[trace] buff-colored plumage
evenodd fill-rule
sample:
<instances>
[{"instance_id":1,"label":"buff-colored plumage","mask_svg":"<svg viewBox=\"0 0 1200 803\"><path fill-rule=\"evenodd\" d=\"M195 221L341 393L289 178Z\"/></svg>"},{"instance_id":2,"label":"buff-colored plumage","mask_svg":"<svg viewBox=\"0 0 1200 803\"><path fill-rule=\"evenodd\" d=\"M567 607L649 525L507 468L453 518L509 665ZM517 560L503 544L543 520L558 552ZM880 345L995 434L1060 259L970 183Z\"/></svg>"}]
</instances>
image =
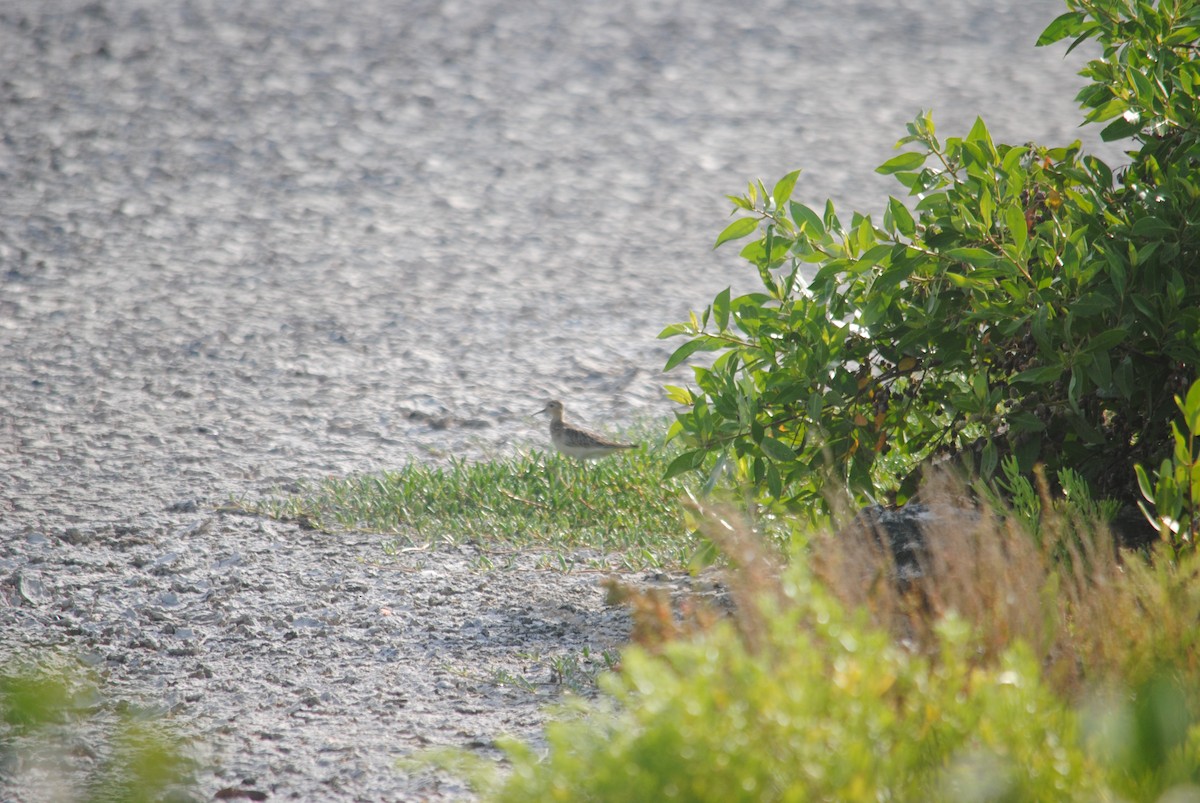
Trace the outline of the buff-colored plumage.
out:
<instances>
[{"instance_id":1,"label":"buff-colored plumage","mask_svg":"<svg viewBox=\"0 0 1200 803\"><path fill-rule=\"evenodd\" d=\"M564 422L564 406L560 401L552 400L538 413L547 413L550 417L549 431L552 443L561 454L581 460L599 459L617 451L636 448L637 444L630 444L615 442L600 435Z\"/></svg>"}]
</instances>

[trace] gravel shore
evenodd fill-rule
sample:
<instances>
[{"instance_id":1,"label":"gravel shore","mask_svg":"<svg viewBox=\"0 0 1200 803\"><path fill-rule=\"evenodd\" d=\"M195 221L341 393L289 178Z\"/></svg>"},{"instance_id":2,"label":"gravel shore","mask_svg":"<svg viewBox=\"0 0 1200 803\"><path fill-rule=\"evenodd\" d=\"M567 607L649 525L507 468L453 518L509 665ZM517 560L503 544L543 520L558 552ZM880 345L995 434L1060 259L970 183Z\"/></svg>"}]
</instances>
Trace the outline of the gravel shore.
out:
<instances>
[{"instance_id":1,"label":"gravel shore","mask_svg":"<svg viewBox=\"0 0 1200 803\"><path fill-rule=\"evenodd\" d=\"M1083 53L1032 47L1038 33L1065 8L1047 0L815 0L761 3L740 11L717 0L589 3L392 0L11 0L0 4L0 661L45 651L79 656L104 676L111 701L161 711L191 742L203 766L189 794L203 801L230 787L301 801L456 800L469 792L450 778L405 775L394 760L431 744L487 749L501 732L534 740L560 687L545 669L547 658L615 647L628 635L625 612L606 606L597 574L541 571L534 555L485 573L469 547L383 554L380 536L324 534L216 509L229 497L259 497L298 479L376 471L412 462L502 455L546 439L533 413L550 397L564 398L585 422L632 421L668 415L660 370L673 345L654 336L729 285L749 291L753 278L732 249L710 250L729 213L724 195L803 166L796 199L878 214L900 186L874 172L919 109L932 108L941 133L962 134L981 113L999 142L1091 140L1073 100ZM59 777L16 759L0 768L0 800L48 800L104 756L104 745L84 745ZM487 682L504 673L528 678L532 690Z\"/></svg>"}]
</instances>

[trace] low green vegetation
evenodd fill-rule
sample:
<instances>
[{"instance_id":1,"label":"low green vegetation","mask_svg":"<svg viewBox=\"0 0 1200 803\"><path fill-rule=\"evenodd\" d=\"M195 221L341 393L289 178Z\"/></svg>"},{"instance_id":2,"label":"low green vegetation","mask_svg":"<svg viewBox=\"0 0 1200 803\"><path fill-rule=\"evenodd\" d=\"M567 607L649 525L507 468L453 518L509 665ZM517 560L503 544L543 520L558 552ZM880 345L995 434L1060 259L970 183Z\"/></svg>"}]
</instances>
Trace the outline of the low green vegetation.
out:
<instances>
[{"instance_id":1,"label":"low green vegetation","mask_svg":"<svg viewBox=\"0 0 1200 803\"><path fill-rule=\"evenodd\" d=\"M559 455L534 452L485 461L454 460L443 466L414 463L380 474L327 479L301 489L298 493L257 503L255 510L278 518L298 520L316 528L365 530L395 535L388 547L405 543L432 544L476 542L486 555L508 548L539 547L562 553L585 550L604 563L613 560L632 567L685 565L697 547L685 528L680 502L685 486L681 479L663 481L667 450L660 442L583 466Z\"/></svg>"},{"instance_id":2,"label":"low green vegetation","mask_svg":"<svg viewBox=\"0 0 1200 803\"><path fill-rule=\"evenodd\" d=\"M486 674L466 669L455 671L462 677L484 686L505 687L535 694L543 690L546 684L540 680L530 680L531 676L549 677L550 685L559 690L582 696L594 696L597 690L597 680L604 672L612 670L619 662L619 651L611 648L593 648L586 646L578 650L569 650L552 654L536 653L526 653L519 656L532 670L518 674L503 668Z\"/></svg>"},{"instance_id":3,"label":"low green vegetation","mask_svg":"<svg viewBox=\"0 0 1200 803\"><path fill-rule=\"evenodd\" d=\"M1163 550L1177 556L1181 550L1194 550L1200 531L1200 381L1196 381L1184 397L1175 397L1181 415L1182 425L1172 421L1171 428L1173 450L1152 475L1140 465L1135 465L1135 471L1144 500L1139 505L1146 519L1152 524L1159 535Z\"/></svg>"}]
</instances>

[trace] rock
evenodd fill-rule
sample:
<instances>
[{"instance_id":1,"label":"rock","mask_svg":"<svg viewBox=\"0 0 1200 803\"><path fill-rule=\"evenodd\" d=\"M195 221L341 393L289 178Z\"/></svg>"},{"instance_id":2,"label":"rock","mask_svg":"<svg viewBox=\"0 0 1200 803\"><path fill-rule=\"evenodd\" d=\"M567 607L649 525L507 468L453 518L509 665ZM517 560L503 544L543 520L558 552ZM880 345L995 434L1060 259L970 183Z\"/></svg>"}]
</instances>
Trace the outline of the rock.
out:
<instances>
[{"instance_id":1,"label":"rock","mask_svg":"<svg viewBox=\"0 0 1200 803\"><path fill-rule=\"evenodd\" d=\"M28 571L18 571L13 579L19 596L26 603L35 607L41 606L50 600L50 594L44 582L35 574Z\"/></svg>"}]
</instances>

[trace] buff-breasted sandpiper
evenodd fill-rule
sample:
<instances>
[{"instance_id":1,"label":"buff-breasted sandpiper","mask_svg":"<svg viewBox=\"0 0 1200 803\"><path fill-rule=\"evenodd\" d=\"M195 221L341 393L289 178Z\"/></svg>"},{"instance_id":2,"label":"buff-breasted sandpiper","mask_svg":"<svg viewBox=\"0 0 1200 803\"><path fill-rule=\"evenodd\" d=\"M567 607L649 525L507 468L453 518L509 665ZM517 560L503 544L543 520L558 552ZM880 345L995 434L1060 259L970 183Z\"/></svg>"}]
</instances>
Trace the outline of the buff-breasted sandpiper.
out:
<instances>
[{"instance_id":1,"label":"buff-breasted sandpiper","mask_svg":"<svg viewBox=\"0 0 1200 803\"><path fill-rule=\"evenodd\" d=\"M600 435L564 422L564 406L560 401L551 400L538 413L547 413L550 417L549 431L552 443L561 454L581 461L601 458L618 451L636 448L637 444L622 443L613 441Z\"/></svg>"}]
</instances>

